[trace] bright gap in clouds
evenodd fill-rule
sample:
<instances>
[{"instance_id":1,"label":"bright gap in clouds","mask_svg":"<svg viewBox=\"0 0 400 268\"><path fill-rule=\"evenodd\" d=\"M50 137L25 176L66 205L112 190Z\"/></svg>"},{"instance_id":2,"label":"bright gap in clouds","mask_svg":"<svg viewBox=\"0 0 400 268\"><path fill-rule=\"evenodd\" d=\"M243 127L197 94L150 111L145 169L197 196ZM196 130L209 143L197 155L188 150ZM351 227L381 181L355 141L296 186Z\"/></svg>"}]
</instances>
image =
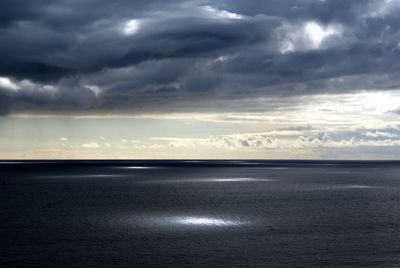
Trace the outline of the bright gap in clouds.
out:
<instances>
[{"instance_id":1,"label":"bright gap in clouds","mask_svg":"<svg viewBox=\"0 0 400 268\"><path fill-rule=\"evenodd\" d=\"M284 54L292 52L312 50L320 49L332 45L324 42L329 38L334 37L341 37L343 33L343 27L338 24L331 24L323 25L315 21L309 21L299 25L295 24L285 24L277 30L276 34L280 40L280 44L279 51Z\"/></svg>"},{"instance_id":2,"label":"bright gap in clouds","mask_svg":"<svg viewBox=\"0 0 400 268\"><path fill-rule=\"evenodd\" d=\"M122 28L122 32L126 35L132 35L136 33L137 33L140 28L140 23L139 21L135 19L132 19L130 20L124 24Z\"/></svg>"},{"instance_id":3,"label":"bright gap in clouds","mask_svg":"<svg viewBox=\"0 0 400 268\"><path fill-rule=\"evenodd\" d=\"M304 28L305 32L311 40L312 42L312 47L315 49L319 48L324 39L330 36L337 35L340 33L340 29L337 27L329 25L325 27L313 21L305 24Z\"/></svg>"}]
</instances>

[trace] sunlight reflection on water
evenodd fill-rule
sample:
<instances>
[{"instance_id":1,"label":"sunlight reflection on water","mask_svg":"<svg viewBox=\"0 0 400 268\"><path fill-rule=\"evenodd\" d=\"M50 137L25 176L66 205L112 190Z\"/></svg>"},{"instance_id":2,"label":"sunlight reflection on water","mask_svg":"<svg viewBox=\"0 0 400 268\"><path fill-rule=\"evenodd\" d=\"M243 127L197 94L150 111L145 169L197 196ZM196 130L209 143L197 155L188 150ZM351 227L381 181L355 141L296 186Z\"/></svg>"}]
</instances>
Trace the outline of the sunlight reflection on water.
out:
<instances>
[{"instance_id":1,"label":"sunlight reflection on water","mask_svg":"<svg viewBox=\"0 0 400 268\"><path fill-rule=\"evenodd\" d=\"M117 167L120 169L159 169L159 167L155 167L141 166L127 166L125 167Z\"/></svg>"},{"instance_id":2,"label":"sunlight reflection on water","mask_svg":"<svg viewBox=\"0 0 400 268\"><path fill-rule=\"evenodd\" d=\"M212 182L248 182L265 181L271 181L270 179L266 179L250 178L209 178L205 179L201 179L197 181Z\"/></svg>"},{"instance_id":3,"label":"sunlight reflection on water","mask_svg":"<svg viewBox=\"0 0 400 268\"><path fill-rule=\"evenodd\" d=\"M207 217L206 217L184 216L174 216L170 217L165 217L163 220L164 224L173 225L177 225L198 226L215 226L219 227L230 226L235 226L244 224L244 222L223 218Z\"/></svg>"},{"instance_id":4,"label":"sunlight reflection on water","mask_svg":"<svg viewBox=\"0 0 400 268\"><path fill-rule=\"evenodd\" d=\"M116 226L116 225L128 227L139 228L143 228L151 230L155 230L167 228L167 229L182 228L222 228L242 226L251 224L251 221L229 217L213 216L206 216L202 215L198 216L192 215L168 215L163 214L159 215L135 215L113 216L110 222L112 226Z\"/></svg>"},{"instance_id":5,"label":"sunlight reflection on water","mask_svg":"<svg viewBox=\"0 0 400 268\"><path fill-rule=\"evenodd\" d=\"M370 185L332 185L326 186L326 185L317 189L318 190L349 190L356 189L371 189L384 188L382 187Z\"/></svg>"},{"instance_id":6,"label":"sunlight reflection on water","mask_svg":"<svg viewBox=\"0 0 400 268\"><path fill-rule=\"evenodd\" d=\"M33 178L42 179L64 179L83 178L113 178L122 177L125 175L117 174L73 174L71 175L59 175L45 176L41 176L35 177Z\"/></svg>"},{"instance_id":7,"label":"sunlight reflection on water","mask_svg":"<svg viewBox=\"0 0 400 268\"><path fill-rule=\"evenodd\" d=\"M349 185L345 188L358 189L365 189L374 188L378 188L377 186L363 185Z\"/></svg>"},{"instance_id":8,"label":"sunlight reflection on water","mask_svg":"<svg viewBox=\"0 0 400 268\"><path fill-rule=\"evenodd\" d=\"M155 184L162 183L208 183L213 182L218 183L225 182L229 183L230 182L263 182L276 181L272 179L248 178L231 178L227 177L229 178L206 178L186 179L174 179L154 180L142 181L142 183L157 183Z\"/></svg>"}]
</instances>

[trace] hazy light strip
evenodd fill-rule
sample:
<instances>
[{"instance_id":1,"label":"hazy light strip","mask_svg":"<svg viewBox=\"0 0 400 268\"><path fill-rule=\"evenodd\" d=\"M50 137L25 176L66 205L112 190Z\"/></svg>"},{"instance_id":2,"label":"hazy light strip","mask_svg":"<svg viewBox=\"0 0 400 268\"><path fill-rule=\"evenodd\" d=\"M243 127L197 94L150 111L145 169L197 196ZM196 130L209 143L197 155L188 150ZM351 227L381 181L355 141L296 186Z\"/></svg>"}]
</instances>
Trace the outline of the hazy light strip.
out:
<instances>
[{"instance_id":1,"label":"hazy light strip","mask_svg":"<svg viewBox=\"0 0 400 268\"><path fill-rule=\"evenodd\" d=\"M138 166L129 166L127 167L118 167L118 169L158 169L161 167L154 167Z\"/></svg>"},{"instance_id":2,"label":"hazy light strip","mask_svg":"<svg viewBox=\"0 0 400 268\"><path fill-rule=\"evenodd\" d=\"M96 175L86 174L88 175L82 174L78 174L74 175L64 175L48 176L44 176L34 177L37 178L43 178L47 179L48 178L58 178L62 179L63 178L107 178L118 177L122 177L125 175L117 174L102 174Z\"/></svg>"}]
</instances>

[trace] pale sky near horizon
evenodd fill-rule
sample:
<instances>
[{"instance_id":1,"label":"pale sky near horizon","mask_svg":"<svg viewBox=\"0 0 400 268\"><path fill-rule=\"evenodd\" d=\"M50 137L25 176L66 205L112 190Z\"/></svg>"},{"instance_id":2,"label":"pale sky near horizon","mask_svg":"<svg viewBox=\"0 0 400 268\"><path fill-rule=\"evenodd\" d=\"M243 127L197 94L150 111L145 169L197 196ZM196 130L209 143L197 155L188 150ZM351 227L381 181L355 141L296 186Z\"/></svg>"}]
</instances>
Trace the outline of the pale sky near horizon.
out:
<instances>
[{"instance_id":1,"label":"pale sky near horizon","mask_svg":"<svg viewBox=\"0 0 400 268\"><path fill-rule=\"evenodd\" d=\"M0 3L0 142L0 159L312 159L400 159L400 0L297 0L276 1L231 0L111 1L102 0L66 1L62 0L14 1L5 0Z\"/></svg>"}]
</instances>

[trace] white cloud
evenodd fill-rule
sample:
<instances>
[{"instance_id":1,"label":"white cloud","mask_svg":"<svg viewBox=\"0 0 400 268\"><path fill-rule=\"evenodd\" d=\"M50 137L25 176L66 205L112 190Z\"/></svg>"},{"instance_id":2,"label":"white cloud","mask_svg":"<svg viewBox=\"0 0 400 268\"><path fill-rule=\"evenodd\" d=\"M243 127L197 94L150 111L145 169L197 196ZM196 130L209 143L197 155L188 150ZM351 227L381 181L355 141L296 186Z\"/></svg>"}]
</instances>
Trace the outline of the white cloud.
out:
<instances>
[{"instance_id":1,"label":"white cloud","mask_svg":"<svg viewBox=\"0 0 400 268\"><path fill-rule=\"evenodd\" d=\"M364 138L358 138L351 135L356 135L356 132L348 134L341 138L337 136L343 136L343 133L337 133L333 132L332 135L328 132L324 131L320 132L316 131L304 131L303 135L299 135L300 131L287 132L283 131L280 135L279 131L264 133L248 133L212 136L205 138L180 138L170 137L154 138L152 139L168 142L169 148L190 148L194 149L205 148L214 148L232 150L262 150L269 149L290 150L305 149L309 150L325 148L352 148L365 146L370 147L375 147L400 146L400 139L394 137L398 135L389 135L383 132L377 131L374 136L364 136ZM372 139L379 135L387 138L379 140Z\"/></svg>"},{"instance_id":2,"label":"white cloud","mask_svg":"<svg viewBox=\"0 0 400 268\"><path fill-rule=\"evenodd\" d=\"M95 142L90 142L92 143L88 143L82 144L82 147L85 148L96 149L100 147L100 146L99 144Z\"/></svg>"},{"instance_id":3,"label":"white cloud","mask_svg":"<svg viewBox=\"0 0 400 268\"><path fill-rule=\"evenodd\" d=\"M123 24L122 29L122 33L126 35L131 35L135 34L139 31L140 27L141 24L139 20L135 19L131 19Z\"/></svg>"},{"instance_id":4,"label":"white cloud","mask_svg":"<svg viewBox=\"0 0 400 268\"><path fill-rule=\"evenodd\" d=\"M319 49L328 47L332 44L325 42L332 37L339 38L344 34L344 28L339 24L331 24L323 25L314 21L309 21L299 25L296 24L294 25L287 23L278 28L276 32L277 37L280 41L279 51L284 54L287 53L299 51L303 51Z\"/></svg>"},{"instance_id":5,"label":"white cloud","mask_svg":"<svg viewBox=\"0 0 400 268\"><path fill-rule=\"evenodd\" d=\"M19 86L9 78L7 77L0 77L0 88L3 88L13 90L18 90L19 88Z\"/></svg>"},{"instance_id":6,"label":"white cloud","mask_svg":"<svg viewBox=\"0 0 400 268\"><path fill-rule=\"evenodd\" d=\"M333 25L323 26L313 21L309 22L307 22L304 26L304 30L309 39L312 41L312 46L314 49L318 49L323 41L327 38L331 36L337 36L341 33L341 29L337 26Z\"/></svg>"},{"instance_id":7,"label":"white cloud","mask_svg":"<svg viewBox=\"0 0 400 268\"><path fill-rule=\"evenodd\" d=\"M242 19L243 17L242 15L224 10L221 10L211 6L203 6L203 10L207 12L209 14L214 18L225 19Z\"/></svg>"},{"instance_id":8,"label":"white cloud","mask_svg":"<svg viewBox=\"0 0 400 268\"><path fill-rule=\"evenodd\" d=\"M381 131L375 130L377 131L368 131L362 134L367 137L378 138L392 138L399 137L399 135L393 133Z\"/></svg>"}]
</instances>

